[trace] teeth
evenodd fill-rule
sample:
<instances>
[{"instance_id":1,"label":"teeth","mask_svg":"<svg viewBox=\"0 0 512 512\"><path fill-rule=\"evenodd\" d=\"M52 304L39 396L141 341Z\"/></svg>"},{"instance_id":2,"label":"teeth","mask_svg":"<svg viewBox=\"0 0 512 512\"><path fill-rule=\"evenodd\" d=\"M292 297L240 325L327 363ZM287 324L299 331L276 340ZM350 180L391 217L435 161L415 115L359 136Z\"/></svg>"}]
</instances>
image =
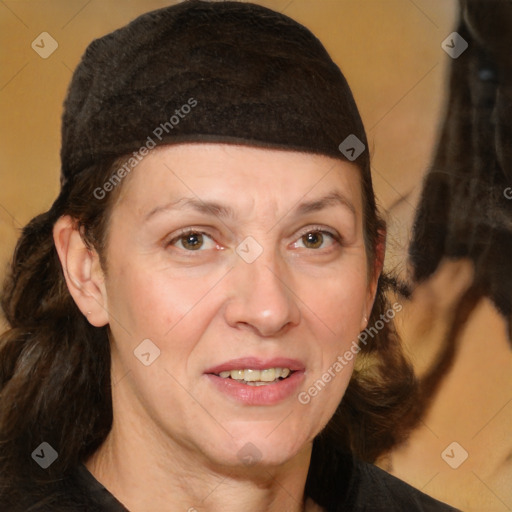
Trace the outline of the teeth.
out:
<instances>
[{"instance_id":1,"label":"teeth","mask_svg":"<svg viewBox=\"0 0 512 512\"><path fill-rule=\"evenodd\" d=\"M240 371L240 373L243 373L243 379L248 382L254 382L263 380L260 377L261 372L258 370L245 369L247 370ZM233 375L233 370L231 373L232 377Z\"/></svg>"},{"instance_id":2,"label":"teeth","mask_svg":"<svg viewBox=\"0 0 512 512\"><path fill-rule=\"evenodd\" d=\"M276 369L272 368L268 369L267 369L260 371L260 380L264 382L271 382L275 380L276 378ZM280 371L279 370L279 375L277 375L278 378L280 375Z\"/></svg>"},{"instance_id":3,"label":"teeth","mask_svg":"<svg viewBox=\"0 0 512 512\"><path fill-rule=\"evenodd\" d=\"M231 378L238 380L244 380L244 370L232 370L230 373Z\"/></svg>"},{"instance_id":4,"label":"teeth","mask_svg":"<svg viewBox=\"0 0 512 512\"><path fill-rule=\"evenodd\" d=\"M239 370L223 371L219 373L219 376L223 378L228 378L230 377L235 380L241 381L245 381L245 383L252 385L262 385L265 383L273 382L280 378L285 378L289 376L292 371L288 368L270 368L262 370L246 369Z\"/></svg>"}]
</instances>

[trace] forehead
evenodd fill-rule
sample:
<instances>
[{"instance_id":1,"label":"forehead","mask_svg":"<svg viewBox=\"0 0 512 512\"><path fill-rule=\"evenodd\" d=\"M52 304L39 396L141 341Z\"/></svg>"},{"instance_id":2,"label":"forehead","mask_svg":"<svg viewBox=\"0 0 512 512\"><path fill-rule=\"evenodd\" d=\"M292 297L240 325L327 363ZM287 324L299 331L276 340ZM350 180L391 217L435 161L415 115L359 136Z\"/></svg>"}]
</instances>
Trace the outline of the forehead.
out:
<instances>
[{"instance_id":1,"label":"forehead","mask_svg":"<svg viewBox=\"0 0 512 512\"><path fill-rule=\"evenodd\" d=\"M357 166L349 162L315 154L228 144L216 144L191 143L163 146L155 149L134 168L125 181L119 203L146 214L162 200L175 200L182 197L193 198L200 201L214 199L229 203L236 209L257 205L291 206L302 198L319 196L338 191L350 201L356 211L361 211L362 205L360 179L361 174Z\"/></svg>"}]
</instances>

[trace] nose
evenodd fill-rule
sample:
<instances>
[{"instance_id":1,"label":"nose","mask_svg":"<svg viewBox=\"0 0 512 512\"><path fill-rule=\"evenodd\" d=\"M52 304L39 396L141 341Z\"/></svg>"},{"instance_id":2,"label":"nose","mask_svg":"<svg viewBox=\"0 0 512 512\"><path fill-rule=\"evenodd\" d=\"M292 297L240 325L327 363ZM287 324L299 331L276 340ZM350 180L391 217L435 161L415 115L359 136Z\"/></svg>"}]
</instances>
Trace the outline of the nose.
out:
<instances>
[{"instance_id":1,"label":"nose","mask_svg":"<svg viewBox=\"0 0 512 512\"><path fill-rule=\"evenodd\" d=\"M262 256L252 263L247 263L240 259L230 273L230 285L231 292L225 307L225 319L230 326L235 328L252 330L261 337L269 337L278 335L299 324L301 316L297 298L293 291L289 277L289 273L285 272L284 263L279 264L276 258L266 258Z\"/></svg>"}]
</instances>

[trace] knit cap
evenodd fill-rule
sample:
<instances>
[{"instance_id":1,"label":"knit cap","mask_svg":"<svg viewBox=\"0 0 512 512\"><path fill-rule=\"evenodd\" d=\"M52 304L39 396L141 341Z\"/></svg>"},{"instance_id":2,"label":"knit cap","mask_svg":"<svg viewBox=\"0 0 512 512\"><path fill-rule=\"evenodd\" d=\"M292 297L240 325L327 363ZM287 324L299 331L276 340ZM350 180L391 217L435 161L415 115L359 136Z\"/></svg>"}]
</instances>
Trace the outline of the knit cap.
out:
<instances>
[{"instance_id":1,"label":"knit cap","mask_svg":"<svg viewBox=\"0 0 512 512\"><path fill-rule=\"evenodd\" d=\"M346 80L321 43L308 29L285 15L255 4L232 1L217 2L198 0L189 0L144 14L125 26L91 43L74 73L65 102L62 126L61 171L62 184L70 181L83 170L104 160L135 153L135 158L158 145L185 142L220 142L312 152L346 160L355 160L369 177L367 145L363 124Z\"/></svg>"}]
</instances>

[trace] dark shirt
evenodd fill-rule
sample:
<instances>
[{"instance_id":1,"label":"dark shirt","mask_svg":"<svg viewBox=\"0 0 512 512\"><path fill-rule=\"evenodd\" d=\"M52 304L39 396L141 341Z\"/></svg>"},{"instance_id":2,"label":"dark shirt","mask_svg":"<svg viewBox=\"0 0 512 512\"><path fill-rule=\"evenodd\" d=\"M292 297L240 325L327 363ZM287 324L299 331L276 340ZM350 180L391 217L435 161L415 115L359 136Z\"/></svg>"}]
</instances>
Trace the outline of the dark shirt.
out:
<instances>
[{"instance_id":1,"label":"dark shirt","mask_svg":"<svg viewBox=\"0 0 512 512\"><path fill-rule=\"evenodd\" d=\"M375 466L360 461L347 454L337 454L335 458L335 466L325 471L319 470L315 475L309 474L305 493L329 512L457 512L455 508L451 507L432 498ZM44 499L35 503L29 499L21 508L7 508L1 507L1 511L27 512L129 512L106 488L95 479L85 466L80 465L48 493Z\"/></svg>"}]
</instances>

